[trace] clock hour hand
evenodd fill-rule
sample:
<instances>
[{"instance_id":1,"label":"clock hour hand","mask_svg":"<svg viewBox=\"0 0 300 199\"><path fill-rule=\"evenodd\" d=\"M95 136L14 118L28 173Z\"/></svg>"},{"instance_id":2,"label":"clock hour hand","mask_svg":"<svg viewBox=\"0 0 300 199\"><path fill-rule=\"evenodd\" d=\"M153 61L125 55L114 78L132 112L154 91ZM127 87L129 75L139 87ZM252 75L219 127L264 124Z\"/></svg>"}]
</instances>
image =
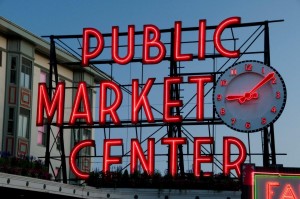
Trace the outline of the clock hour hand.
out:
<instances>
[{"instance_id":1,"label":"clock hour hand","mask_svg":"<svg viewBox=\"0 0 300 199\"><path fill-rule=\"evenodd\" d=\"M245 96L237 95L230 95L226 97L226 100L231 101L238 100L244 97Z\"/></svg>"},{"instance_id":2,"label":"clock hour hand","mask_svg":"<svg viewBox=\"0 0 300 199\"><path fill-rule=\"evenodd\" d=\"M244 103L246 99L245 96L237 95L230 95L226 97L226 100L231 101L237 100L240 104Z\"/></svg>"},{"instance_id":3,"label":"clock hour hand","mask_svg":"<svg viewBox=\"0 0 300 199\"><path fill-rule=\"evenodd\" d=\"M230 95L225 98L230 101L234 100L238 100L240 104L245 103L243 102L248 101L252 99L257 99L258 97L258 93L256 91L269 81L275 78L275 73L273 72L271 72L262 79L259 83L254 86L250 92L246 92L242 95Z\"/></svg>"},{"instance_id":4,"label":"clock hour hand","mask_svg":"<svg viewBox=\"0 0 300 199\"><path fill-rule=\"evenodd\" d=\"M256 99L258 98L258 93L256 92L252 92L254 93L246 93L243 95L230 95L226 97L226 100L231 101L238 100L239 103L242 104L247 100Z\"/></svg>"}]
</instances>

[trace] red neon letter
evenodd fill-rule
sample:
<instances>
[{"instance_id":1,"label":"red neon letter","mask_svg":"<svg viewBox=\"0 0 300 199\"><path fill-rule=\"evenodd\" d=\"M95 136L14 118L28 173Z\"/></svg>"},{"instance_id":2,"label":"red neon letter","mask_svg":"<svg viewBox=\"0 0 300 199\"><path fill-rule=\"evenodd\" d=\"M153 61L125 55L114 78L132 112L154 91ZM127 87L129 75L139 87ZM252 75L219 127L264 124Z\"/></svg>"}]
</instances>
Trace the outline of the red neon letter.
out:
<instances>
[{"instance_id":1,"label":"red neon letter","mask_svg":"<svg viewBox=\"0 0 300 199\"><path fill-rule=\"evenodd\" d=\"M111 81L102 81L100 84L100 101L99 120L100 124L105 124L106 120L106 115L109 113L112 119L115 124L120 124L120 120L116 111L119 107L121 105L122 99L122 93L120 87L115 83ZM110 106L106 106L107 102L107 89L110 88L115 94L115 99L112 105Z\"/></svg>"},{"instance_id":2,"label":"red neon letter","mask_svg":"<svg viewBox=\"0 0 300 199\"><path fill-rule=\"evenodd\" d=\"M297 199L296 195L295 194L294 190L291 185L292 184L287 184L284 188L282 193L280 197L280 199Z\"/></svg>"},{"instance_id":3,"label":"red neon letter","mask_svg":"<svg viewBox=\"0 0 300 199\"><path fill-rule=\"evenodd\" d=\"M131 142L131 154L130 159L131 157L130 165L130 169L131 173L134 173L137 169L138 158L140 160L142 167L147 173L149 175L153 175L154 173L154 154L155 146L154 148L155 143L155 139L153 138L149 138L148 141L148 161L147 161L143 151L139 142L138 143L138 139L132 139Z\"/></svg>"},{"instance_id":4,"label":"red neon letter","mask_svg":"<svg viewBox=\"0 0 300 199\"><path fill-rule=\"evenodd\" d=\"M97 30L93 28L84 28L83 31L83 39L82 58L82 66L87 66L89 62L89 60L94 58L98 56L102 52L104 45L104 40L102 34ZM91 52L89 52L90 46L90 39L91 37L95 37L97 41L96 48Z\"/></svg>"},{"instance_id":5,"label":"red neon letter","mask_svg":"<svg viewBox=\"0 0 300 199\"><path fill-rule=\"evenodd\" d=\"M274 193L272 189L272 187L281 185L278 183L280 182L267 182L266 185L266 199L272 199L272 197Z\"/></svg>"},{"instance_id":6,"label":"red neon letter","mask_svg":"<svg viewBox=\"0 0 300 199\"><path fill-rule=\"evenodd\" d=\"M143 47L143 52L142 59L144 64L154 64L158 63L165 57L166 53L166 49L164 45L160 40L160 31L156 26L152 25L145 25L144 28ZM150 47L155 47L158 49L158 53L156 56L152 57L150 55ZM151 34L153 34L153 38L152 39L150 38Z\"/></svg>"},{"instance_id":7,"label":"red neon letter","mask_svg":"<svg viewBox=\"0 0 300 199\"><path fill-rule=\"evenodd\" d=\"M197 105L196 114L196 118L198 121L202 121L204 117L204 84L208 82L213 82L213 76L196 76L192 77L189 77L188 80L189 82L196 83L197 85Z\"/></svg>"},{"instance_id":8,"label":"red neon letter","mask_svg":"<svg viewBox=\"0 0 300 199\"><path fill-rule=\"evenodd\" d=\"M176 21L175 23L174 40L174 60L177 61L187 61L192 60L193 56L192 54L181 54L181 29L182 25L181 21Z\"/></svg>"},{"instance_id":9,"label":"red neon letter","mask_svg":"<svg viewBox=\"0 0 300 199\"><path fill-rule=\"evenodd\" d=\"M56 109L57 111L57 117L56 122L58 126L61 126L63 122L64 108L65 87L65 85L63 82L59 82L56 87L54 97L53 97L51 102L50 102L47 89L46 83L39 83L38 89L37 110L36 125L38 126L42 126L44 121L44 112L43 114L44 107L46 112L48 122L49 124L52 120Z\"/></svg>"},{"instance_id":10,"label":"red neon letter","mask_svg":"<svg viewBox=\"0 0 300 199\"><path fill-rule=\"evenodd\" d=\"M223 56L230 58L235 58L239 57L240 53L240 50L230 51L224 48L221 42L221 36L224 29L232 25L239 24L241 23L241 21L240 17L232 17L226 19L219 24L214 33L214 44L217 51Z\"/></svg>"},{"instance_id":11,"label":"red neon letter","mask_svg":"<svg viewBox=\"0 0 300 199\"><path fill-rule=\"evenodd\" d=\"M110 165L115 164L121 164L122 162L122 157L118 156L113 156L115 157L110 156L111 152L111 147L114 146L122 146L123 142L123 140L121 139L104 139L103 152L103 172L106 173L110 171Z\"/></svg>"},{"instance_id":12,"label":"red neon letter","mask_svg":"<svg viewBox=\"0 0 300 199\"><path fill-rule=\"evenodd\" d=\"M236 172L239 177L241 174L240 168L242 163L244 163L244 162L246 158L246 148L242 141L237 138L233 137L224 137L223 140L223 171L225 175L229 175L230 174L230 170L235 169ZM235 161L231 162L230 159L231 151L229 146L233 144L237 147L239 151L239 155L236 159Z\"/></svg>"},{"instance_id":13,"label":"red neon letter","mask_svg":"<svg viewBox=\"0 0 300 199\"><path fill-rule=\"evenodd\" d=\"M162 137L161 144L167 144L169 145L170 155L169 169L170 168L169 174L172 174L170 175L175 176L177 173L177 153L178 145L186 144L186 138L163 138Z\"/></svg>"},{"instance_id":14,"label":"red neon letter","mask_svg":"<svg viewBox=\"0 0 300 199\"><path fill-rule=\"evenodd\" d=\"M76 157L78 153L82 148L89 147L95 147L95 141L93 140L84 140L77 143L72 150L70 154L69 162L71 171L79 178L85 180L89 178L89 173L83 172L79 170L76 164Z\"/></svg>"},{"instance_id":15,"label":"red neon letter","mask_svg":"<svg viewBox=\"0 0 300 199\"><path fill-rule=\"evenodd\" d=\"M206 20L199 20L199 25L198 46L198 58L199 60L203 60L205 59L206 47Z\"/></svg>"},{"instance_id":16,"label":"red neon letter","mask_svg":"<svg viewBox=\"0 0 300 199\"><path fill-rule=\"evenodd\" d=\"M119 42L119 27L117 26L112 27L112 58L116 63L121 64L126 64L130 62L134 56L134 43L135 45L134 36L135 26L133 25L129 25L128 28L128 49L127 54L125 57L121 58L119 55L119 48L118 50Z\"/></svg>"},{"instance_id":17,"label":"red neon letter","mask_svg":"<svg viewBox=\"0 0 300 199\"><path fill-rule=\"evenodd\" d=\"M181 77L165 77L164 80L164 102L163 107L164 105L163 112L163 118L164 122L181 122L182 120L182 116L180 115L171 116L171 110L169 110L173 107L181 107L183 103L182 104L182 100L172 100L171 98L173 89L171 88L172 84L177 84L181 83L183 78Z\"/></svg>"},{"instance_id":18,"label":"red neon letter","mask_svg":"<svg viewBox=\"0 0 300 199\"><path fill-rule=\"evenodd\" d=\"M132 123L135 124L138 122L138 115L139 111L143 105L145 112L146 116L149 123L154 122L154 118L152 113L148 98L147 96L155 80L155 78L149 78L146 83L139 97L139 94L138 96L139 88L139 84L137 79L133 79L132 82Z\"/></svg>"},{"instance_id":19,"label":"red neon letter","mask_svg":"<svg viewBox=\"0 0 300 199\"><path fill-rule=\"evenodd\" d=\"M77 91L75 97L75 99L70 117L69 123L70 125L74 125L77 119L85 119L86 123L90 125L94 124L93 123L93 120L90 105L90 103L87 91L87 87L85 82L79 82ZM84 111L79 111L81 108L81 103L82 101Z\"/></svg>"},{"instance_id":20,"label":"red neon letter","mask_svg":"<svg viewBox=\"0 0 300 199\"><path fill-rule=\"evenodd\" d=\"M212 155L209 155L201 156L201 145L204 144L213 144L213 138L211 137L195 137L194 140L194 156L193 161L194 171L194 175L198 177L200 176L201 168L201 163L209 163L213 162L213 158ZM211 173L210 174L211 176Z\"/></svg>"}]
</instances>

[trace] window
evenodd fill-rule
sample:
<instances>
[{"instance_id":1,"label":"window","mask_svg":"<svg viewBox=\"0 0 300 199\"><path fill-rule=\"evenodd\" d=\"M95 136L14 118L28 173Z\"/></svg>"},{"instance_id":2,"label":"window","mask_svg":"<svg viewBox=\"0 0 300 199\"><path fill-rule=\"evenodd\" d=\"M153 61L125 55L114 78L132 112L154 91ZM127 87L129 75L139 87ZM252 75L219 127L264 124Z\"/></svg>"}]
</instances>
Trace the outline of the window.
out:
<instances>
[{"instance_id":1,"label":"window","mask_svg":"<svg viewBox=\"0 0 300 199\"><path fill-rule=\"evenodd\" d=\"M72 134L74 137L74 145L76 145L80 140L80 129L73 129L73 133Z\"/></svg>"},{"instance_id":2,"label":"window","mask_svg":"<svg viewBox=\"0 0 300 199\"><path fill-rule=\"evenodd\" d=\"M31 68L32 62L29 60L23 57L22 60L21 74L20 81L20 86L25 88L30 89L31 87Z\"/></svg>"},{"instance_id":3,"label":"window","mask_svg":"<svg viewBox=\"0 0 300 199\"><path fill-rule=\"evenodd\" d=\"M0 68L2 65L2 51L0 51Z\"/></svg>"},{"instance_id":4,"label":"window","mask_svg":"<svg viewBox=\"0 0 300 199\"><path fill-rule=\"evenodd\" d=\"M81 171L90 172L90 168L91 158L89 157L82 157L80 160L80 168L83 170ZM82 140L92 139L91 138L91 129L84 129L83 132L82 136ZM90 156L91 154L91 152L92 148L90 147L84 147L86 148L82 149L82 154L80 155L85 156Z\"/></svg>"},{"instance_id":5,"label":"window","mask_svg":"<svg viewBox=\"0 0 300 199\"><path fill-rule=\"evenodd\" d=\"M60 136L60 131L57 135L56 140L56 146L57 150L61 150L61 145L60 141L61 143Z\"/></svg>"},{"instance_id":6,"label":"window","mask_svg":"<svg viewBox=\"0 0 300 199\"><path fill-rule=\"evenodd\" d=\"M30 111L26 109L22 108L20 108L19 122L18 131L18 136L21 137L25 138L29 138L29 129L30 115Z\"/></svg>"},{"instance_id":7,"label":"window","mask_svg":"<svg viewBox=\"0 0 300 199\"><path fill-rule=\"evenodd\" d=\"M55 181L59 181L60 183L62 174L60 167L56 167L54 173L55 177Z\"/></svg>"},{"instance_id":8,"label":"window","mask_svg":"<svg viewBox=\"0 0 300 199\"><path fill-rule=\"evenodd\" d=\"M59 82L62 82L66 83L66 80L62 78L59 78Z\"/></svg>"},{"instance_id":9,"label":"window","mask_svg":"<svg viewBox=\"0 0 300 199\"><path fill-rule=\"evenodd\" d=\"M16 84L16 69L17 61L17 57L11 57L10 64L10 83L15 84Z\"/></svg>"},{"instance_id":10,"label":"window","mask_svg":"<svg viewBox=\"0 0 300 199\"><path fill-rule=\"evenodd\" d=\"M38 126L38 130L37 143L39 145L46 146L47 136L46 137L47 133L47 126L46 124L42 126Z\"/></svg>"},{"instance_id":11,"label":"window","mask_svg":"<svg viewBox=\"0 0 300 199\"><path fill-rule=\"evenodd\" d=\"M11 107L9 107L9 115L8 119L7 134L9 135L13 135L14 133L14 113L15 115L14 111L15 109Z\"/></svg>"},{"instance_id":12,"label":"window","mask_svg":"<svg viewBox=\"0 0 300 199\"><path fill-rule=\"evenodd\" d=\"M82 135L82 140L91 139L91 130L89 129L84 129L83 136Z\"/></svg>"},{"instance_id":13,"label":"window","mask_svg":"<svg viewBox=\"0 0 300 199\"><path fill-rule=\"evenodd\" d=\"M82 137L82 140L86 140L91 139L91 130L89 129L84 129ZM91 148L89 147L84 148L86 149L82 149L84 154L86 155L90 155L91 153L90 152Z\"/></svg>"},{"instance_id":14,"label":"window","mask_svg":"<svg viewBox=\"0 0 300 199\"><path fill-rule=\"evenodd\" d=\"M49 74L47 72L43 71L41 71L40 74L40 82L46 83L48 88L49 84L48 86L49 81Z\"/></svg>"},{"instance_id":15,"label":"window","mask_svg":"<svg viewBox=\"0 0 300 199\"><path fill-rule=\"evenodd\" d=\"M88 95L90 104L93 104L93 89L92 88L88 88Z\"/></svg>"}]
</instances>

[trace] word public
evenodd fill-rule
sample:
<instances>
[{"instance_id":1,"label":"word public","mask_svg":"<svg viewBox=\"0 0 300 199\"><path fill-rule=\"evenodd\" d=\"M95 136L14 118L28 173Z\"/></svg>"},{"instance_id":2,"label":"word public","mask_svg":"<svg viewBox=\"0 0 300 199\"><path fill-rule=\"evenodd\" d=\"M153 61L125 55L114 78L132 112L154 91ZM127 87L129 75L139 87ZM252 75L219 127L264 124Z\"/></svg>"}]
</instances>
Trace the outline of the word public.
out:
<instances>
[{"instance_id":1,"label":"word public","mask_svg":"<svg viewBox=\"0 0 300 199\"><path fill-rule=\"evenodd\" d=\"M59 82L56 86L53 95L50 100L46 83L39 83L38 88L38 92L36 125L40 126L44 125L44 115L46 115L47 123L51 124L55 115L56 116L55 125L60 126L64 125L65 93L65 82ZM122 103L123 95L120 86L109 80L102 80L99 85L99 124L104 126L107 122L105 118L110 117L113 124L117 125L121 124L117 111ZM166 57L166 49L165 44L160 40L161 32L155 25L145 25L143 31L142 56L142 62L145 64L158 64ZM143 108L147 120L150 124L155 122L148 96L154 83L157 78L149 78L141 90L138 79L132 79L131 116L131 123L135 124L139 122L139 113ZM246 147L239 139L232 137L223 137L223 172L228 175L231 170L235 170L238 175L240 175L240 167L246 158ZM68 123L71 126L75 125L78 120L82 121L91 126L95 124L92 115L87 86L85 82L79 82L77 88ZM83 30L82 67L88 66L92 59L97 58L105 47L103 35L97 29L91 28L85 28ZM183 119L181 115L171 115L172 108L183 107L183 102L179 99L173 99L170 92L171 88L174 84L180 84L184 82L183 77L175 76L177 77L164 77L163 95L163 122L168 123L173 123L182 122ZM154 170L154 166L155 142L154 138L148 138L148 155L145 155L141 146L137 139L131 139L131 156L130 171L133 173L137 168L137 162L140 161L142 168L149 174L153 174ZM111 56L113 61L122 65L130 63L135 55L135 28L133 24L128 26L127 53L123 58L119 54L119 28L116 26L112 27L111 42ZM196 114L195 119L201 122L204 118L204 86L208 83L213 83L215 78L211 75L204 75L200 76L191 76L187 78L187 83L196 85ZM239 50L228 50L222 45L221 38L224 29L241 23L240 17L231 17L222 21L215 29L213 40L215 48L222 56L230 58L237 58L240 54ZM213 155L201 155L201 145L206 144L214 144L213 137L194 137L194 147L193 164L195 176L200 176L201 163L213 163ZM110 151L113 146L122 146L124 140L120 139L105 139L103 143L103 172L109 172L110 165L123 163L121 157L110 155ZM169 171L172 176L176 175L177 169L177 154L178 146L186 144L187 142L186 138L162 138L160 144L169 146L170 152ZM95 140L83 140L75 145L70 154L69 162L71 171L80 179L87 179L89 174L82 171L76 166L76 157L80 150L85 147L95 147ZM181 53L181 39L182 25L180 21L176 21L174 27L174 35L172 58L176 61L189 61L194 58L192 53ZM198 59L201 60L205 59L206 51L206 20L199 20L198 43ZM238 157L232 162L230 158L230 146L235 145L239 152ZM107 101L108 89L114 93L114 101L110 103ZM96 39L96 48L90 48L91 39ZM151 49L155 49L156 55L150 55Z\"/></svg>"},{"instance_id":2,"label":"word public","mask_svg":"<svg viewBox=\"0 0 300 199\"><path fill-rule=\"evenodd\" d=\"M143 33L142 54L142 62L145 64L156 64L162 61L166 54L166 48L164 44L160 39L161 35L159 28L151 24L152 25L144 25ZM91 28L85 28L83 31L82 65L83 66L88 66L90 60L99 56L105 47L103 35L97 29ZM111 56L113 61L119 64L126 64L130 63L134 56L135 52L135 25L129 25L128 30L127 53L124 57L120 57L119 52L119 26L112 26L111 47ZM216 28L213 36L213 40L215 48L222 56L230 58L237 58L240 54L240 50L234 50L232 51L227 49L222 45L221 38L224 29L234 25L240 24L240 17L231 17L222 21ZM181 39L182 25L181 21L176 21L174 27L174 46L172 54L174 61L189 61L193 59L193 53L181 53ZM198 59L201 60L205 59L206 47L206 20L199 20L198 39ZM90 42L91 38L96 38L96 46L93 51L90 51ZM156 49L158 53L154 56L150 55L150 49Z\"/></svg>"}]
</instances>

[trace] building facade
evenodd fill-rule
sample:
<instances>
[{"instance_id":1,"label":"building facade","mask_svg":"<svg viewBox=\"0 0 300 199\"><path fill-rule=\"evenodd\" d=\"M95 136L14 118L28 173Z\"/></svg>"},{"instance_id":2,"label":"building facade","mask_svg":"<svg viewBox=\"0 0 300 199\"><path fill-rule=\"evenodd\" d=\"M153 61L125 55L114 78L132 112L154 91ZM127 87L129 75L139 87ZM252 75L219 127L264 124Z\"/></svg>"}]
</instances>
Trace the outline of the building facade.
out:
<instances>
[{"instance_id":1,"label":"building facade","mask_svg":"<svg viewBox=\"0 0 300 199\"><path fill-rule=\"evenodd\" d=\"M37 97L38 93L38 83L45 82L49 87L50 61L50 43L24 29L4 18L0 17L0 89L1 93L0 98L0 135L1 151L12 156L19 157L23 157L27 156L44 160L46 151L47 141L47 132L51 133L49 144L50 156L55 158L51 158L49 171L57 181L61 181L61 161L59 161L62 148L60 142L60 129L52 125L36 126ZM84 68L80 66L72 66L62 63L78 61L78 58L63 50L56 48L56 53L58 77L59 82L65 82L65 115L64 121L68 121L71 112L72 104L78 82L82 81L86 81L89 91L89 99L93 107L96 100L96 92L93 87L108 76L100 71L89 67ZM73 146L80 140L89 139L93 139L93 129L66 129L63 134L64 138L64 151L67 157ZM85 171L90 171L92 167L90 158L85 158L78 163L80 168ZM74 177L69 170L68 159L66 159L68 179ZM94 155L92 150L81 151L81 155ZM55 89L56 82L52 82L53 89ZM96 109L92 108L93 115Z\"/></svg>"}]
</instances>

